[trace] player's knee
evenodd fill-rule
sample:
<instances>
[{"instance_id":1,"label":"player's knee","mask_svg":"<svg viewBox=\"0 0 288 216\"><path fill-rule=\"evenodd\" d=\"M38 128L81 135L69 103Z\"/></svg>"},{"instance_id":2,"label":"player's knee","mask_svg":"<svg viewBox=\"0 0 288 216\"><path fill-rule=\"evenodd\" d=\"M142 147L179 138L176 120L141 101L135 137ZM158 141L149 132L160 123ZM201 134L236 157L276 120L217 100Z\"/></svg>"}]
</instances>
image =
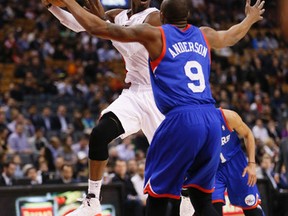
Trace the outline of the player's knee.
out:
<instances>
[{"instance_id":1,"label":"player's knee","mask_svg":"<svg viewBox=\"0 0 288 216\"><path fill-rule=\"evenodd\" d=\"M94 127L90 135L89 146L89 159L94 160L104 160L108 159L108 144L114 139L123 133L124 133L124 130L119 120L116 115L112 113L109 113L104 116L101 119L96 127Z\"/></svg>"},{"instance_id":2,"label":"player's knee","mask_svg":"<svg viewBox=\"0 0 288 216\"><path fill-rule=\"evenodd\" d=\"M94 160L104 160L108 159L108 143L106 142L105 141L104 135L105 134L101 133L101 127L100 129L97 125L96 127L94 127L90 135L89 148L89 159Z\"/></svg>"}]
</instances>

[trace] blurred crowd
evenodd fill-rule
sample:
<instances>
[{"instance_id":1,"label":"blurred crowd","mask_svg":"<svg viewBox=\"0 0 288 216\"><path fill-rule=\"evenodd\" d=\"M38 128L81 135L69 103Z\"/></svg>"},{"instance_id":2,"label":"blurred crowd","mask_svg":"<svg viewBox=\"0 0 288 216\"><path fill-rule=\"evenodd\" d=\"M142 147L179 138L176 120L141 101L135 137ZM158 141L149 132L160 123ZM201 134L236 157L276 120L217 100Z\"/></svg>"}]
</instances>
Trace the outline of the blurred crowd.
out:
<instances>
[{"instance_id":1,"label":"blurred crowd","mask_svg":"<svg viewBox=\"0 0 288 216\"><path fill-rule=\"evenodd\" d=\"M62 26L38 0L23 1L17 0L0 0L0 35L0 64L14 64L13 81L9 86L9 90L1 93L0 98L0 174L0 185L35 184L86 182L88 177L87 161L89 134L99 117L100 111L115 99L124 87L125 68L110 67L110 63L121 61L121 55L112 47L111 42L92 37L86 33L74 33ZM259 178L268 178L276 189L288 189L285 165L278 163L282 153L280 145L288 145L288 48L277 27L277 6L275 1L266 1L264 20L254 25L249 34L234 47L212 51L211 87L218 106L235 110L251 128L256 140L256 157ZM123 140L117 139L109 145L110 160L104 179L105 184L117 181L125 184L127 200L137 197L145 204L142 194L143 175L145 156L148 146L147 140L141 132ZM197 26L208 25L218 30L227 28L245 18L244 8L245 1L233 0L191 0L191 13L190 22ZM5 75L5 71L0 66L1 80Z\"/></svg>"}]
</instances>

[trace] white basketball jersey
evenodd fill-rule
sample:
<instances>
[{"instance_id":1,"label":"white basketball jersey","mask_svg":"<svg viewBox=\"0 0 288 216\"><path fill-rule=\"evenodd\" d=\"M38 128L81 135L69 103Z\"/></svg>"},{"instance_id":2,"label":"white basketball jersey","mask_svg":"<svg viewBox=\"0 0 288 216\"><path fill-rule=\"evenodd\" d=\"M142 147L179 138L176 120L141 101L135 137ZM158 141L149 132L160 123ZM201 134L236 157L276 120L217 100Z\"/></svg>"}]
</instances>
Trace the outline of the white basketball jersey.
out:
<instances>
[{"instance_id":1,"label":"white basketball jersey","mask_svg":"<svg viewBox=\"0 0 288 216\"><path fill-rule=\"evenodd\" d=\"M127 72L125 80L125 83L150 85L150 81L148 63L148 53L143 45L139 43L127 43L112 41L114 47L120 52L124 59ZM117 15L114 20L115 24L124 26L128 26L138 24L142 24L148 15L153 12L158 11L158 8L149 8L132 16L129 19L127 15L128 10L124 10Z\"/></svg>"}]
</instances>

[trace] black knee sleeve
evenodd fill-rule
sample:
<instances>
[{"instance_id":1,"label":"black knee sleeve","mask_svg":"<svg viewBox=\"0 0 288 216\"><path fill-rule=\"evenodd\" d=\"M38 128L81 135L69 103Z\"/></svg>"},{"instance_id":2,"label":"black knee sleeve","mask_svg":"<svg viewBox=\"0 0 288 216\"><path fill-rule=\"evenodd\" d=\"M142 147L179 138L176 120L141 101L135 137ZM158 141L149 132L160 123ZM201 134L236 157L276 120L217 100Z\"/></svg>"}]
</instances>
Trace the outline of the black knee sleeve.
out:
<instances>
[{"instance_id":1,"label":"black knee sleeve","mask_svg":"<svg viewBox=\"0 0 288 216\"><path fill-rule=\"evenodd\" d=\"M94 160L101 160L99 161L107 160L109 156L108 153L108 145L112 140L116 138L120 135L124 133L124 130L121 123L115 114L111 112L108 113L103 115L98 124L96 127L94 127L90 135L89 144L89 159Z\"/></svg>"}]
</instances>

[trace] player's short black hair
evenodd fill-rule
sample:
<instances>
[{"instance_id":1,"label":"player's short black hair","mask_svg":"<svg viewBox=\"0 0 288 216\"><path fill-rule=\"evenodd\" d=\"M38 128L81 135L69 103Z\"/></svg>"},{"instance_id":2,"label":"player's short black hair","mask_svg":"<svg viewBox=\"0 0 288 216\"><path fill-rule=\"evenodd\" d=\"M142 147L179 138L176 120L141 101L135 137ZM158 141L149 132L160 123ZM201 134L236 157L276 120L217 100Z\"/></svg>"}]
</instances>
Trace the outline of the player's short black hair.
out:
<instances>
[{"instance_id":1,"label":"player's short black hair","mask_svg":"<svg viewBox=\"0 0 288 216\"><path fill-rule=\"evenodd\" d=\"M189 5L187 0L164 0L161 5L161 10L167 22L172 24L181 21L187 20L187 19L189 12Z\"/></svg>"}]
</instances>

